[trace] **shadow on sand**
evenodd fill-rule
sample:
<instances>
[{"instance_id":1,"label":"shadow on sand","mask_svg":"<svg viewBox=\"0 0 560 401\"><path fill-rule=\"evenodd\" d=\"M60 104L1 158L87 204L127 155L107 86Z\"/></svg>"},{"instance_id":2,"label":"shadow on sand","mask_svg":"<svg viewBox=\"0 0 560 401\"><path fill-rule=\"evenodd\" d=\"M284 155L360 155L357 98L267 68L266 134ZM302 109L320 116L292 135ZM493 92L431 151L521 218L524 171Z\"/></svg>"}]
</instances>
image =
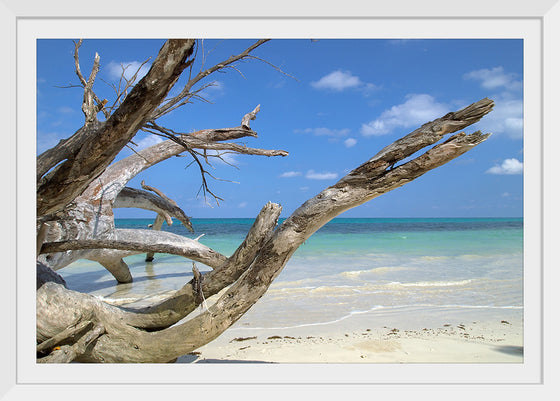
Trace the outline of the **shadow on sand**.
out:
<instances>
[{"instance_id":1,"label":"shadow on sand","mask_svg":"<svg viewBox=\"0 0 560 401\"><path fill-rule=\"evenodd\" d=\"M197 355L190 354L179 357L175 363L208 363L229 364L227 363L236 364L242 363L255 364L268 364L273 362L260 361L256 360L235 360L213 359L202 359Z\"/></svg>"},{"instance_id":2,"label":"shadow on sand","mask_svg":"<svg viewBox=\"0 0 560 401\"><path fill-rule=\"evenodd\" d=\"M499 346L494 348L499 352L505 353L510 355L519 356L523 356L523 354L524 350L522 346Z\"/></svg>"}]
</instances>

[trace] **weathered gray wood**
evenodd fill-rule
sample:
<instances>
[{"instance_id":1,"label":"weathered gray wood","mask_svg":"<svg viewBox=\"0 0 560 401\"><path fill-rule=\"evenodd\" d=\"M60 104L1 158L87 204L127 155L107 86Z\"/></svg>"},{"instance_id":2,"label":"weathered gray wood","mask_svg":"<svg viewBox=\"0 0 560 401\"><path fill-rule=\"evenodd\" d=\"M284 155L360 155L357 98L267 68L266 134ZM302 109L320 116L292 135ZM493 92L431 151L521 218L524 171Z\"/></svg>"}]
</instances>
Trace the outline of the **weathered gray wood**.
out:
<instances>
[{"instance_id":1,"label":"weathered gray wood","mask_svg":"<svg viewBox=\"0 0 560 401\"><path fill-rule=\"evenodd\" d=\"M100 324L98 324L90 331L85 334L72 345L64 345L55 350L45 357L38 359L38 363L68 363L73 361L85 353L92 342L105 332L105 328Z\"/></svg>"},{"instance_id":2,"label":"weathered gray wood","mask_svg":"<svg viewBox=\"0 0 560 401\"><path fill-rule=\"evenodd\" d=\"M41 352L52 348L60 343L73 337L80 333L89 328L93 325L91 321L83 321L75 326L71 326L67 328L61 332L47 340L37 345L37 352Z\"/></svg>"},{"instance_id":3,"label":"weathered gray wood","mask_svg":"<svg viewBox=\"0 0 560 401\"><path fill-rule=\"evenodd\" d=\"M36 287L37 289L47 282L54 282L60 284L66 288L66 283L62 276L61 276L46 265L38 261L37 260L36 267L37 271L36 282Z\"/></svg>"},{"instance_id":4,"label":"weathered gray wood","mask_svg":"<svg viewBox=\"0 0 560 401\"><path fill-rule=\"evenodd\" d=\"M162 214L158 214L151 228L157 231L161 230L163 223L165 219ZM152 262L154 259L155 252L148 252L145 261L148 262Z\"/></svg>"},{"instance_id":5,"label":"weathered gray wood","mask_svg":"<svg viewBox=\"0 0 560 401\"><path fill-rule=\"evenodd\" d=\"M128 266L125 261L121 258L115 257L116 258L110 257L101 256L95 259L95 260L101 264L106 270L110 272L117 281L117 282L121 284L126 283L132 283L133 279Z\"/></svg>"},{"instance_id":6,"label":"weathered gray wood","mask_svg":"<svg viewBox=\"0 0 560 401\"><path fill-rule=\"evenodd\" d=\"M203 263L211 267L218 267L226 260L225 256L198 242L169 232L135 229L115 229L116 238L112 239L92 239L74 240L44 243L40 253L44 254L74 250L97 249L111 249L129 251L133 254L149 252L166 253L183 256L190 259ZM87 258L92 258L88 254ZM114 257L114 253L110 256ZM100 260L100 258L94 260Z\"/></svg>"},{"instance_id":7,"label":"weathered gray wood","mask_svg":"<svg viewBox=\"0 0 560 401\"><path fill-rule=\"evenodd\" d=\"M170 217L176 217L189 231L194 232L190 219L181 208L178 207L176 203L172 202L160 196L155 195L146 191L128 187L124 187L118 194L113 203L113 208L137 208L147 210L151 210L161 215L166 216L167 224L171 225L173 221L169 221Z\"/></svg>"}]
</instances>

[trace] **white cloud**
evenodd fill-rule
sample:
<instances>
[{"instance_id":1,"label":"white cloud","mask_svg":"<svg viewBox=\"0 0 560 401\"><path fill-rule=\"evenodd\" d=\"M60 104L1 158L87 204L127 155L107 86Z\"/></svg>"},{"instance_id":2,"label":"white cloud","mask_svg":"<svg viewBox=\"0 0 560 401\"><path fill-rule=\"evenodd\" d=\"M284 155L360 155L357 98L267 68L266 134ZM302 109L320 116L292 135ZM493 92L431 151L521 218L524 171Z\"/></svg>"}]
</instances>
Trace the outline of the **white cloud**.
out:
<instances>
[{"instance_id":1,"label":"white cloud","mask_svg":"<svg viewBox=\"0 0 560 401\"><path fill-rule=\"evenodd\" d=\"M508 136L512 139L523 139L523 99L513 99L503 94L494 96L493 99L495 103L494 109L479 122L475 127L485 132L488 132L496 134L504 134Z\"/></svg>"},{"instance_id":2,"label":"white cloud","mask_svg":"<svg viewBox=\"0 0 560 401\"><path fill-rule=\"evenodd\" d=\"M239 154L237 154L225 151L210 150L206 150L206 154L209 156L216 156L214 157L209 157L209 162L212 164L225 165L223 164L236 166L242 163L238 159Z\"/></svg>"},{"instance_id":3,"label":"white cloud","mask_svg":"<svg viewBox=\"0 0 560 401\"><path fill-rule=\"evenodd\" d=\"M225 88L225 86L223 82L217 80L212 82L211 81L210 85L205 88L201 93L203 97L208 98L211 100L215 99L220 96L224 94Z\"/></svg>"},{"instance_id":4,"label":"white cloud","mask_svg":"<svg viewBox=\"0 0 560 401\"><path fill-rule=\"evenodd\" d=\"M143 76L147 74L151 66L150 64L144 64L141 68L142 62L136 61L125 62L119 63L112 60L107 66L107 70L111 79L118 80L120 79L121 75L123 75L123 68L125 69L124 73L124 77L129 81L139 68L140 69L138 73L136 81L139 81Z\"/></svg>"},{"instance_id":5,"label":"white cloud","mask_svg":"<svg viewBox=\"0 0 560 401\"><path fill-rule=\"evenodd\" d=\"M518 90L522 88L522 83L516 79L516 74L505 72L502 66L489 69L482 69L469 72L463 75L464 79L478 81L483 88L490 89L503 88L507 90Z\"/></svg>"},{"instance_id":6,"label":"white cloud","mask_svg":"<svg viewBox=\"0 0 560 401\"><path fill-rule=\"evenodd\" d=\"M338 177L338 173L329 172L317 173L313 170L309 170L306 174L305 178L315 180L327 180L334 179Z\"/></svg>"},{"instance_id":7,"label":"white cloud","mask_svg":"<svg viewBox=\"0 0 560 401\"><path fill-rule=\"evenodd\" d=\"M503 161L501 165L497 165L487 170L486 173L491 174L503 175L507 175L522 174L523 172L523 163L518 160L514 158L510 158L512 159L507 159Z\"/></svg>"},{"instance_id":8,"label":"white cloud","mask_svg":"<svg viewBox=\"0 0 560 401\"><path fill-rule=\"evenodd\" d=\"M346 136L350 133L350 129L332 129L322 127L318 128L314 128L298 129L294 130L295 133L312 134L316 136L340 137Z\"/></svg>"},{"instance_id":9,"label":"white cloud","mask_svg":"<svg viewBox=\"0 0 560 401\"><path fill-rule=\"evenodd\" d=\"M522 82L516 79L517 75L512 73L506 73L503 67L497 67L490 69L482 69L469 72L463 75L464 79L478 81L482 88L495 90L499 93L488 95L494 100L495 104L494 109L478 123L472 127L478 129L484 132L489 132L495 134L504 134L508 136L512 139L523 139L523 101L519 94L522 87Z\"/></svg>"},{"instance_id":10,"label":"white cloud","mask_svg":"<svg viewBox=\"0 0 560 401\"><path fill-rule=\"evenodd\" d=\"M378 90L380 87L372 83L366 83L364 87L362 88L365 93L368 94L373 91Z\"/></svg>"},{"instance_id":11,"label":"white cloud","mask_svg":"<svg viewBox=\"0 0 560 401\"><path fill-rule=\"evenodd\" d=\"M61 106L63 107L58 108L58 112L62 114L73 114L76 110L73 108L65 106Z\"/></svg>"},{"instance_id":12,"label":"white cloud","mask_svg":"<svg viewBox=\"0 0 560 401\"><path fill-rule=\"evenodd\" d=\"M149 135L137 142L135 140L135 142L138 146L133 148L137 151L144 149L159 143L163 141L164 140L160 137L155 135Z\"/></svg>"},{"instance_id":13,"label":"white cloud","mask_svg":"<svg viewBox=\"0 0 560 401\"><path fill-rule=\"evenodd\" d=\"M357 140L353 138L349 138L344 141L345 146L348 148L355 146L357 144Z\"/></svg>"},{"instance_id":14,"label":"white cloud","mask_svg":"<svg viewBox=\"0 0 560 401\"><path fill-rule=\"evenodd\" d=\"M247 206L249 204L246 202L241 202L238 206L239 208L243 208Z\"/></svg>"},{"instance_id":15,"label":"white cloud","mask_svg":"<svg viewBox=\"0 0 560 401\"><path fill-rule=\"evenodd\" d=\"M443 116L449 111L449 107L443 103L439 103L431 96L427 94L410 94L405 97L405 102L399 105L394 106L382 112L378 118L366 124L362 124L361 131L362 135L367 136L376 136L389 134L396 128L407 128L415 126L419 126L436 118Z\"/></svg>"},{"instance_id":16,"label":"white cloud","mask_svg":"<svg viewBox=\"0 0 560 401\"><path fill-rule=\"evenodd\" d=\"M323 77L318 81L311 82L312 86L317 89L330 89L338 91L341 91L345 89L359 87L362 83L359 77L353 75L347 71L336 70L327 75Z\"/></svg>"},{"instance_id":17,"label":"white cloud","mask_svg":"<svg viewBox=\"0 0 560 401\"><path fill-rule=\"evenodd\" d=\"M303 175L302 174L301 172L291 171L287 171L289 172L285 172L279 175L280 178L289 178L299 176Z\"/></svg>"},{"instance_id":18,"label":"white cloud","mask_svg":"<svg viewBox=\"0 0 560 401\"><path fill-rule=\"evenodd\" d=\"M317 81L311 82L311 86L316 89L323 90L333 90L339 92L348 89L360 89L368 92L377 89L377 86L371 83L364 83L358 76L352 75L352 73L348 71L336 70L324 76Z\"/></svg>"},{"instance_id":19,"label":"white cloud","mask_svg":"<svg viewBox=\"0 0 560 401\"><path fill-rule=\"evenodd\" d=\"M57 145L60 140L65 138L62 134L56 133L48 133L38 132L36 145L37 149L37 153L38 155L51 148Z\"/></svg>"}]
</instances>

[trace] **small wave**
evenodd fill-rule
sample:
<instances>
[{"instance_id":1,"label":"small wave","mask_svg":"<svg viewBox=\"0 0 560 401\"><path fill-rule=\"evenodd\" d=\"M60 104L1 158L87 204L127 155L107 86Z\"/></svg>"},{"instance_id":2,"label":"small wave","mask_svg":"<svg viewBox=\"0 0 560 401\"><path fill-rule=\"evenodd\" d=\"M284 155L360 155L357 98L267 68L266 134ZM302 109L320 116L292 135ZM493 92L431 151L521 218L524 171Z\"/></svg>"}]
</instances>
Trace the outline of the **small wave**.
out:
<instances>
[{"instance_id":1,"label":"small wave","mask_svg":"<svg viewBox=\"0 0 560 401\"><path fill-rule=\"evenodd\" d=\"M377 290L365 290L354 288L353 287L352 291L359 294L366 295L373 294L377 294L386 292L387 291Z\"/></svg>"},{"instance_id":2,"label":"small wave","mask_svg":"<svg viewBox=\"0 0 560 401\"><path fill-rule=\"evenodd\" d=\"M352 311L348 314L334 320L321 322L310 323L306 323L298 325L289 326L281 327L237 327L230 330L263 330L261 329L272 330L293 329L297 328L314 326L318 326L334 324L345 320L355 315L363 314L371 312L375 310L385 308L384 306L378 305L368 310L364 310Z\"/></svg>"},{"instance_id":3,"label":"small wave","mask_svg":"<svg viewBox=\"0 0 560 401\"><path fill-rule=\"evenodd\" d=\"M454 281L433 281L415 282L411 283L391 282L387 284L390 286L416 287L441 287L456 286L460 286L468 284L472 282L472 279L466 279L468 280Z\"/></svg>"},{"instance_id":4,"label":"small wave","mask_svg":"<svg viewBox=\"0 0 560 401\"><path fill-rule=\"evenodd\" d=\"M449 256L423 256L419 259L430 261L444 260L449 259Z\"/></svg>"},{"instance_id":5,"label":"small wave","mask_svg":"<svg viewBox=\"0 0 560 401\"><path fill-rule=\"evenodd\" d=\"M483 309L523 309L523 306L511 305L498 306L488 305L441 305L440 307L462 308Z\"/></svg>"},{"instance_id":6,"label":"small wave","mask_svg":"<svg viewBox=\"0 0 560 401\"><path fill-rule=\"evenodd\" d=\"M387 310L396 309L410 309L427 308L442 309L446 308L469 309L516 309L521 310L525 307L517 305L505 305L501 306L491 305L478 305L456 304L407 304L403 305L380 306L375 309L383 309Z\"/></svg>"},{"instance_id":7,"label":"small wave","mask_svg":"<svg viewBox=\"0 0 560 401\"><path fill-rule=\"evenodd\" d=\"M366 270L345 271L345 272L340 273L341 276L348 277L352 277L359 276L363 274L380 273L394 272L396 271L409 270L411 269L407 267L403 267L398 266L394 267L378 267Z\"/></svg>"},{"instance_id":8,"label":"small wave","mask_svg":"<svg viewBox=\"0 0 560 401\"><path fill-rule=\"evenodd\" d=\"M274 289L277 291L282 292L303 291L306 291L316 289L314 288L318 288L314 286L306 286L302 287L288 287Z\"/></svg>"},{"instance_id":9,"label":"small wave","mask_svg":"<svg viewBox=\"0 0 560 401\"><path fill-rule=\"evenodd\" d=\"M393 309L406 308L404 309L413 308L432 308L436 309L440 308L442 309L446 308L467 309L512 309L521 310L525 307L516 305L505 305L501 306L491 305L477 305L455 304L445 304L441 305L437 304L413 304L409 305L400 305L396 306L386 307L386 309L393 308Z\"/></svg>"},{"instance_id":10,"label":"small wave","mask_svg":"<svg viewBox=\"0 0 560 401\"><path fill-rule=\"evenodd\" d=\"M460 259L468 259L466 260L478 259L488 257L484 255L470 254L464 254L457 257Z\"/></svg>"},{"instance_id":11,"label":"small wave","mask_svg":"<svg viewBox=\"0 0 560 401\"><path fill-rule=\"evenodd\" d=\"M313 289L312 288L311 292L314 293L333 292L336 291L352 289L354 288L353 286L345 285L339 285L337 286L320 286Z\"/></svg>"},{"instance_id":12,"label":"small wave","mask_svg":"<svg viewBox=\"0 0 560 401\"><path fill-rule=\"evenodd\" d=\"M486 305L467 305L451 304L447 305L429 304L412 304L408 305L377 305L367 310L359 310L353 311L337 319L328 321L309 323L305 323L297 325L278 327L235 327L230 330L273 330L294 329L303 327L320 326L334 324L338 323L354 316L355 315L365 314L379 310L389 312L401 309L419 309L426 308L443 309L447 308L466 309L508 309L523 310L523 306L511 305L500 306Z\"/></svg>"}]
</instances>

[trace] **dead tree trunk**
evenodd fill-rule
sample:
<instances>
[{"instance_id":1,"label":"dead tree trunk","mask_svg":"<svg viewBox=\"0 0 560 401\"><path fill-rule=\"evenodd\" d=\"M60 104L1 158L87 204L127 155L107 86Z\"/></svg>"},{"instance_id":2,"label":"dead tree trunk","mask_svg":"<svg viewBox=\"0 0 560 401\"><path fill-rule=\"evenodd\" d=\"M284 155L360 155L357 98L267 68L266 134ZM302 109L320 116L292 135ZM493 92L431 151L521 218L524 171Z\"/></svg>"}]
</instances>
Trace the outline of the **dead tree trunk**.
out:
<instances>
[{"instance_id":1,"label":"dead tree trunk","mask_svg":"<svg viewBox=\"0 0 560 401\"><path fill-rule=\"evenodd\" d=\"M104 124L97 123L92 113L103 110L100 101L95 107L92 86L84 79L86 125L67 141L58 145L59 152L47 152L38 158L38 196L37 327L37 362L169 362L213 340L239 319L265 292L299 246L321 227L339 214L407 183L463 154L485 140L490 135L477 132L470 135L459 133L438 144L445 135L458 131L478 121L493 108L493 102L485 99L426 124L385 148L337 182L306 202L277 228L281 207L270 202L263 207L243 242L231 256L227 257L193 240L157 230L128 230L115 228L112 210L116 207L139 207L157 212L157 225L174 217L192 231L190 220L178 206L159 191L144 185L151 192L126 187L127 183L140 172L172 156L188 152L199 166L203 181L202 188L210 193L205 181L205 171L201 160L208 156L198 150L212 149L267 156L287 156L285 151L254 149L226 141L257 135L249 126L260 107L243 116L240 127L204 130L189 134L180 134L159 126L155 119L186 102L191 94L192 86L204 76L244 57L264 40L258 42L244 52L202 72L187 84L179 96L159 107L165 95L180 73L190 63L185 60L191 54L194 41L170 41L165 44L148 74L150 78L139 83ZM133 280L122 257L136 253L174 253L210 266L213 270L202 275L194 268L195 277L180 289L157 303L140 308L121 307L108 304L92 296L70 290L55 271L80 258L96 259L121 282ZM122 148L139 128L164 135L169 139L110 165L116 153L117 144L98 161L88 159L99 156L95 138L112 138ZM196 309L203 299L222 291L229 287L209 309L180 324L176 324ZM418 151L435 144L423 154L401 165L396 164ZM55 190L78 176L81 178L58 194ZM90 150L91 157L83 153L79 144ZM128 99L134 92L133 101Z\"/></svg>"}]
</instances>

